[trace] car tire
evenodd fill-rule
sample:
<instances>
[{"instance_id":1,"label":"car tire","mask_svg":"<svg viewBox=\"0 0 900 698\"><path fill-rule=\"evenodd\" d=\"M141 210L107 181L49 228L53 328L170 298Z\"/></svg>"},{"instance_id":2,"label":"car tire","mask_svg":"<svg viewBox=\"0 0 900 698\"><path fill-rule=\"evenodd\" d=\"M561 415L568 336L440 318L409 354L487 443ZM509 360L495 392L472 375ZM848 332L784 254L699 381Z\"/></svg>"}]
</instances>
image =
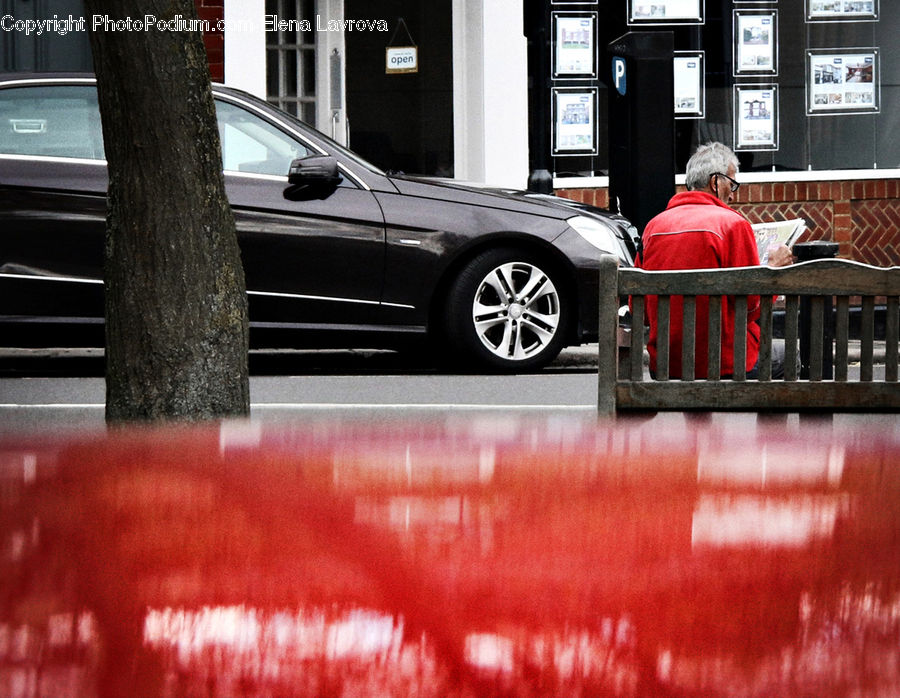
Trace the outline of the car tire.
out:
<instances>
[{"instance_id":1,"label":"car tire","mask_svg":"<svg viewBox=\"0 0 900 698\"><path fill-rule=\"evenodd\" d=\"M545 366L553 360L565 345L571 314L571 306L562 274L551 264L532 253L511 248L501 248L482 253L465 266L449 288L446 318L447 340L453 355L467 365L482 369L509 371L531 370Z\"/></svg>"}]
</instances>

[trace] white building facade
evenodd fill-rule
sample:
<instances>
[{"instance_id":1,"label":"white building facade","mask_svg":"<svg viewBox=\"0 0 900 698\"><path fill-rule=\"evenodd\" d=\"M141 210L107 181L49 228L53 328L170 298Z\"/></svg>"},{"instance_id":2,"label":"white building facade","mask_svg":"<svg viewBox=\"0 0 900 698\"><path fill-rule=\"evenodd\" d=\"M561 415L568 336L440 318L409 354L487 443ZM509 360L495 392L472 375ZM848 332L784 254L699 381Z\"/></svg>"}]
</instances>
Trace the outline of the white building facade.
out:
<instances>
[{"instance_id":1,"label":"white building facade","mask_svg":"<svg viewBox=\"0 0 900 698\"><path fill-rule=\"evenodd\" d=\"M406 157L410 172L429 175L451 175L456 179L524 189L528 174L528 143L526 42L522 29L522 0L447 0L443 17L424 17L411 2L411 17L387 16L387 8L399 3L354 3L342 0L224 0L224 83L249 91L303 118L340 142L361 151L385 169L403 169L387 158L372 157L380 150L372 144L400 138L403 133L391 133L384 120L368 121L365 110L376 109L382 113L406 108L412 92L420 102L413 120L437 124L436 129L453 132L449 151L432 159L427 149L388 147L385 152L405 155L427 153L421 157ZM386 48L413 44L418 50L420 76L387 73ZM364 68L372 81L399 85L405 99L377 99L364 89L354 89L354 78L347 71L361 71L360 60L368 61ZM433 70L427 61L443 63L432 85ZM430 105L432 92L445 92L446 98ZM429 50L434 43L451 50ZM353 54L355 50L367 52L365 59ZM399 130L407 119L397 118Z\"/></svg>"}]
</instances>

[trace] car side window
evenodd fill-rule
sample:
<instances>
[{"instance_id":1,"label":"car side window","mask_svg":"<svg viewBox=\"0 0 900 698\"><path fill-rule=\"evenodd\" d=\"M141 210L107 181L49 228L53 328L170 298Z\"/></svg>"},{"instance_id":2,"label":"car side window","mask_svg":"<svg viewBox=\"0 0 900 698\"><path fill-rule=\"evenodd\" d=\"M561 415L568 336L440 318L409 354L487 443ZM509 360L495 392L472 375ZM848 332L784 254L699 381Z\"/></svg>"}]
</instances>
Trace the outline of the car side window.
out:
<instances>
[{"instance_id":1,"label":"car side window","mask_svg":"<svg viewBox=\"0 0 900 698\"><path fill-rule=\"evenodd\" d=\"M95 85L64 85L56 84L0 89L0 154L105 160L102 129ZM292 160L315 154L301 142L288 135L255 114L237 105L219 99L215 101L221 145L224 170L287 177Z\"/></svg>"},{"instance_id":2,"label":"car side window","mask_svg":"<svg viewBox=\"0 0 900 698\"><path fill-rule=\"evenodd\" d=\"M307 147L256 115L238 106L222 100L216 100L216 109L222 150L223 168L227 171L283 176L287 176L292 160L313 154Z\"/></svg>"},{"instance_id":3,"label":"car side window","mask_svg":"<svg viewBox=\"0 0 900 698\"><path fill-rule=\"evenodd\" d=\"M21 87L0 90L0 153L7 154L105 160L101 123L95 87L87 85L57 85Z\"/></svg>"}]
</instances>

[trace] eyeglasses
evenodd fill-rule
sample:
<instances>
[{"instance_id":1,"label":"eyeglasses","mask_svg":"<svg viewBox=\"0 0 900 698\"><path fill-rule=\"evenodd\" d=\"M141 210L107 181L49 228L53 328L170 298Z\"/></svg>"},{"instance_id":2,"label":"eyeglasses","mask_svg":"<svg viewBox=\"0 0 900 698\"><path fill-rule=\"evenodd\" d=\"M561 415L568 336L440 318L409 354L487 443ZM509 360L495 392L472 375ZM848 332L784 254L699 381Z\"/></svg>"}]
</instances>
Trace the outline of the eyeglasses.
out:
<instances>
[{"instance_id":1,"label":"eyeglasses","mask_svg":"<svg viewBox=\"0 0 900 698\"><path fill-rule=\"evenodd\" d=\"M741 184L734 179L725 174L721 173L716 173L710 176L713 178L724 177L729 183L730 189L732 193L737 192L741 185ZM718 182L716 182L716 187L717 189Z\"/></svg>"}]
</instances>

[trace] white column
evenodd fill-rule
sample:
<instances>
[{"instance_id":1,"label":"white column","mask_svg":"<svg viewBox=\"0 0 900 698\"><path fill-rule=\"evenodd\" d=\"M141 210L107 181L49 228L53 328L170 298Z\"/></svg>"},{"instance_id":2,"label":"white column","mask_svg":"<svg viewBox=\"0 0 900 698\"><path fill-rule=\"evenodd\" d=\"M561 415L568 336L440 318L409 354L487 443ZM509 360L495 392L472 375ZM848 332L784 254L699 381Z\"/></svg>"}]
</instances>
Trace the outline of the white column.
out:
<instances>
[{"instance_id":1,"label":"white column","mask_svg":"<svg viewBox=\"0 0 900 698\"><path fill-rule=\"evenodd\" d=\"M524 188L527 182L528 172L527 51L523 33L522 0L453 0L454 112L454 153L456 178L507 187Z\"/></svg>"},{"instance_id":2,"label":"white column","mask_svg":"<svg viewBox=\"0 0 900 698\"><path fill-rule=\"evenodd\" d=\"M348 125L346 119L346 49L344 32L316 31L316 86L317 92L316 107L317 129L343 144L347 143ZM317 16L325 27L330 19L340 22L344 19L344 0L317 0ZM315 20L313 26L318 26Z\"/></svg>"},{"instance_id":3,"label":"white column","mask_svg":"<svg viewBox=\"0 0 900 698\"><path fill-rule=\"evenodd\" d=\"M225 84L251 93L263 99L266 98L265 12L264 0L227 0L224 4L224 19L226 23L224 41L224 72Z\"/></svg>"}]
</instances>

